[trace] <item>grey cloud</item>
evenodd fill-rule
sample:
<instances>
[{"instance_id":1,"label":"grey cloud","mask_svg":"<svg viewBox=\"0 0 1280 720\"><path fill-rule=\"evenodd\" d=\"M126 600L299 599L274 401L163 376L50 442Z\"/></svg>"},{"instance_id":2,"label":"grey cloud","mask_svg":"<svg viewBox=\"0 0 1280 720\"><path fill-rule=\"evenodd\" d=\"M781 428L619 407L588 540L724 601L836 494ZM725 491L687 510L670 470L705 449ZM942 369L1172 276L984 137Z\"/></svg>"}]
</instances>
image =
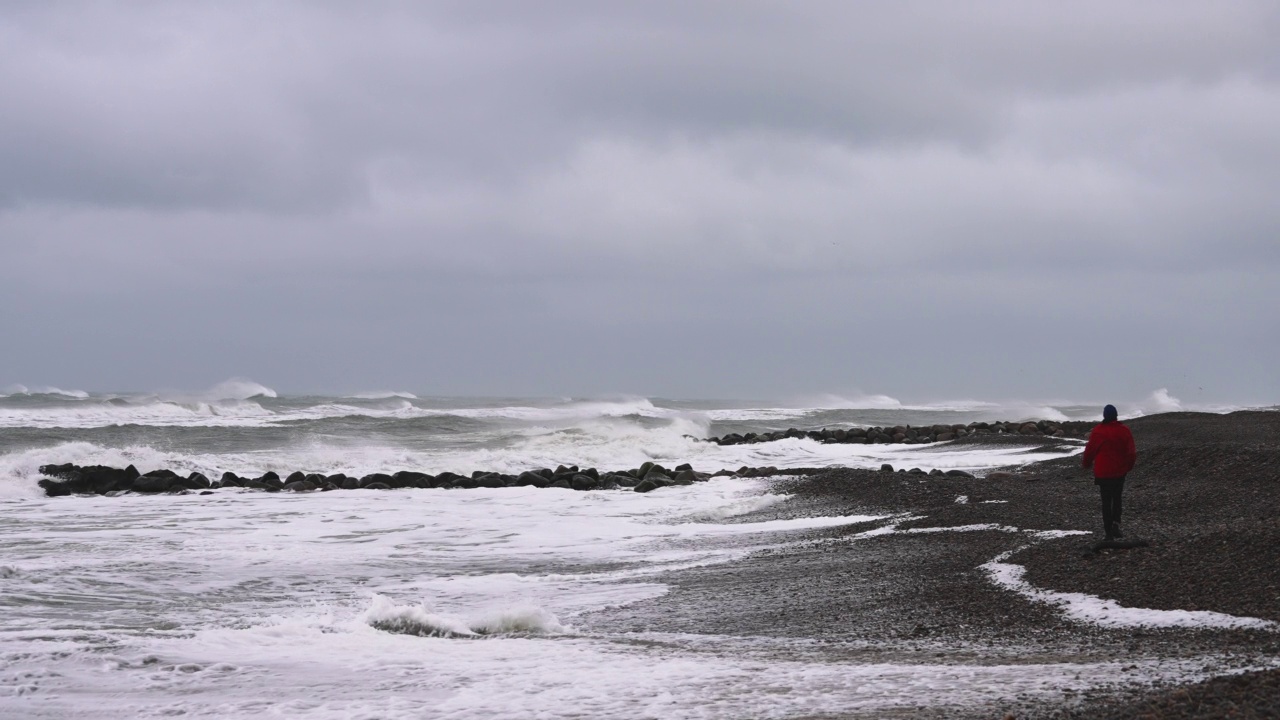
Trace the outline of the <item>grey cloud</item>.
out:
<instances>
[{"instance_id":1,"label":"grey cloud","mask_svg":"<svg viewBox=\"0 0 1280 720\"><path fill-rule=\"evenodd\" d=\"M0 11L0 303L1 319L0 382L132 385L205 386L234 374L293 390L359 384L492 393L614 391L761 395L763 390L916 393L1064 393L1105 384L1137 393L1230 369L1223 395L1272 397L1279 391L1261 359L1280 350L1276 323L1259 310L1280 304L1280 215L1271 190L1280 184L1280 13L1269 3L731 3L428 3L10 4ZM172 358L136 352L146 342L164 342ZM643 340L679 353L628 353ZM75 351L89 338L99 344L94 364Z\"/></svg>"}]
</instances>

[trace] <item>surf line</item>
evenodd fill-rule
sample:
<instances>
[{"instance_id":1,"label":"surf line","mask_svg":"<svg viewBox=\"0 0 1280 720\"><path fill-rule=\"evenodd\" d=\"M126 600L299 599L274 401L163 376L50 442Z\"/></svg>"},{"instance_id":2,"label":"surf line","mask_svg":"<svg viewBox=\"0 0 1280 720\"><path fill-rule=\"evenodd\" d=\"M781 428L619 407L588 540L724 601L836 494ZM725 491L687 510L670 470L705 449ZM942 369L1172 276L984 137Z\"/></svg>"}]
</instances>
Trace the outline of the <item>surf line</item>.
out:
<instances>
[{"instance_id":1,"label":"surf line","mask_svg":"<svg viewBox=\"0 0 1280 720\"><path fill-rule=\"evenodd\" d=\"M1167 610L1126 607L1115 601L1084 593L1059 592L1035 587L1025 580L1026 567L1007 562L1012 556L1045 540L1091 534L1081 530L1028 530L996 523L899 529L899 525L911 521L924 519L928 516L906 514L893 517L889 524L840 539L847 542L897 534L929 534L933 533L991 531L1028 534L1031 542L1000 554L979 567L996 586L1013 592L1033 602L1053 606L1071 621L1110 628L1198 628L1280 630L1280 623L1259 618L1237 616L1209 611Z\"/></svg>"}]
</instances>

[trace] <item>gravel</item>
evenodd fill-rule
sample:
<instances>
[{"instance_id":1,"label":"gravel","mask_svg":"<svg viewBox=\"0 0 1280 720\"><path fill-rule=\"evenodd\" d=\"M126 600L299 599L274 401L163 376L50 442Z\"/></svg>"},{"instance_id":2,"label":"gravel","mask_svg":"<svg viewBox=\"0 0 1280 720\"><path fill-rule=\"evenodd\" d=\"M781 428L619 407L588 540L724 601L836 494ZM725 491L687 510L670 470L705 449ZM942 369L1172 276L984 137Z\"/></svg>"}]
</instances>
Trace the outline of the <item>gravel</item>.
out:
<instances>
[{"instance_id":1,"label":"gravel","mask_svg":"<svg viewBox=\"0 0 1280 720\"><path fill-rule=\"evenodd\" d=\"M1146 687L1120 682L1057 703L1011 698L1000 704L945 713L947 717L1024 718L1280 718L1280 671L1238 673L1280 664L1280 632L1268 630L1112 629L1068 621L1054 608L996 587L979 567L1002 553L1012 553L1008 561L1026 567L1026 580L1038 588L1100 596L1126 606L1170 610L1206 610L1280 622L1280 412L1239 412L1226 415L1172 413L1129 421L1139 449L1138 464L1126 483L1123 527L1128 537L1149 540L1149 547L1088 552L1101 535L1098 491L1075 457L1004 469L981 478L945 477L856 469L836 469L777 482L775 490L793 495L788 502L736 520L747 522L808 515L887 513L914 516L897 525L901 529L994 524L1005 530L859 536L881 522L799 534L791 544L753 553L742 561L680 571L662 578L673 590L663 597L584 618L614 632L622 630L810 639L832 658L901 662L1079 662L1214 659L1201 674L1222 676L1185 687ZM950 444L1023 443L1063 447L1062 440L975 437ZM1029 542L1027 533L1006 530L1090 530L1093 534Z\"/></svg>"}]
</instances>

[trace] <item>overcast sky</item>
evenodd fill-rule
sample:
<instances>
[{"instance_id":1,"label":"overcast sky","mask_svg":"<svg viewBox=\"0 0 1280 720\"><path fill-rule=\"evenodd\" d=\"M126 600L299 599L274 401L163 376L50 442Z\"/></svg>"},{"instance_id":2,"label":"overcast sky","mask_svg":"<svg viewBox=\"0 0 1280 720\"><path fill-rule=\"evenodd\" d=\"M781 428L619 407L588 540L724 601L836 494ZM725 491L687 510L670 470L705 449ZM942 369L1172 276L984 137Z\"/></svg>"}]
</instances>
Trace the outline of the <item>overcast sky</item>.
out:
<instances>
[{"instance_id":1,"label":"overcast sky","mask_svg":"<svg viewBox=\"0 0 1280 720\"><path fill-rule=\"evenodd\" d=\"M287 393L389 389L439 394L589 395L615 393L707 398L882 393L905 399L1138 399L1163 386L1185 402L1280 403L1280 7L1273 2L1025 2L537 2L337 3L5 3L0 6L0 382L100 390L200 388L240 375Z\"/></svg>"}]
</instances>

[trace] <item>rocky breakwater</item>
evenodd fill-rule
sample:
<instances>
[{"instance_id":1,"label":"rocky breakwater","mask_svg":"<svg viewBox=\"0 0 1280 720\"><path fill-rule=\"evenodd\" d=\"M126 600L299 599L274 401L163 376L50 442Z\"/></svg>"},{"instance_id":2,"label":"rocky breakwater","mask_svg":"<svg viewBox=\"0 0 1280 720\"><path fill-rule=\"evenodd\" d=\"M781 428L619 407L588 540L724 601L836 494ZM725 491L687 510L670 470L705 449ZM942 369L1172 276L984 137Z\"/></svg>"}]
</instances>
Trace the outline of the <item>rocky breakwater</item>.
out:
<instances>
[{"instance_id":1,"label":"rocky breakwater","mask_svg":"<svg viewBox=\"0 0 1280 720\"><path fill-rule=\"evenodd\" d=\"M467 475L445 472L434 475L415 471L400 471L393 474L377 473L356 477L341 473L333 474L294 472L282 478L274 471L251 477L243 477L233 472L224 472L216 481L199 472L182 475L166 468L141 473L132 465L122 469L107 466L45 465L38 470L45 476L38 483L50 497L84 494L116 496L126 493L149 494L211 494L218 489L239 488L273 492L305 492L347 490L379 490L421 488L441 488L460 489L514 487L559 488L583 491L619 489L647 492L665 487L706 481L714 477L763 477L782 474L807 474L814 469L780 470L775 467L742 467L735 471L721 470L715 473L696 472L686 463L670 469L658 464L647 462L637 468L618 471L603 471L575 466L533 469L515 475L495 472L475 471Z\"/></svg>"},{"instance_id":2,"label":"rocky breakwater","mask_svg":"<svg viewBox=\"0 0 1280 720\"><path fill-rule=\"evenodd\" d=\"M793 428L781 431L741 434L735 433L705 439L720 445L750 444L790 439L809 439L823 443L866 444L917 444L949 441L969 436L1004 435L1035 437L1058 437L1085 438L1095 423L1075 421L1059 422L1047 420L1017 422L975 422L967 424L939 424L927 426L857 427L804 430Z\"/></svg>"}]
</instances>

